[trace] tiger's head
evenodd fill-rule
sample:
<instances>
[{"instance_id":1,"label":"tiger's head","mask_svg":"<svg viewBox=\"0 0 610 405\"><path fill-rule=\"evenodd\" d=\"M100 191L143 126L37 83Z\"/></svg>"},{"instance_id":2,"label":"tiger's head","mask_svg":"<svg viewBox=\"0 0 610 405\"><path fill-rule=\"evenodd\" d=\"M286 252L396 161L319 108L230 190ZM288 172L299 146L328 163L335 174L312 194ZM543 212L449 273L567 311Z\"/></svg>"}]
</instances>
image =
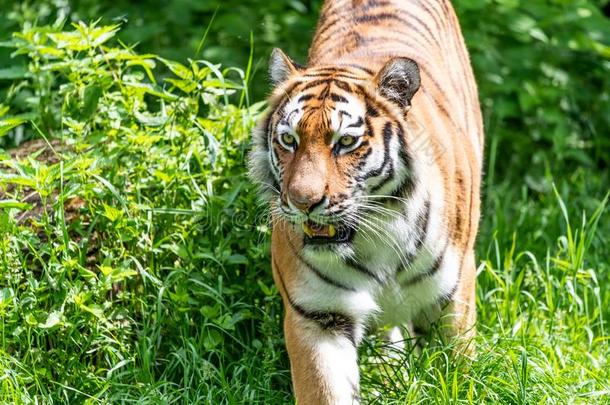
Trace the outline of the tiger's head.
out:
<instances>
[{"instance_id":1,"label":"tiger's head","mask_svg":"<svg viewBox=\"0 0 610 405\"><path fill-rule=\"evenodd\" d=\"M249 160L251 178L260 185L265 199L270 200L273 217L287 221L303 232L305 244L330 246L349 242L359 228L366 225L365 212L384 212L383 204L393 199L398 200L412 184L409 153L405 146L406 114L420 85L419 69L415 62L406 58L392 58L378 71L351 65L321 66L306 68L298 66L279 49L274 49L270 62L270 76L275 88L270 99L270 109L254 131L253 148Z\"/></svg>"}]
</instances>

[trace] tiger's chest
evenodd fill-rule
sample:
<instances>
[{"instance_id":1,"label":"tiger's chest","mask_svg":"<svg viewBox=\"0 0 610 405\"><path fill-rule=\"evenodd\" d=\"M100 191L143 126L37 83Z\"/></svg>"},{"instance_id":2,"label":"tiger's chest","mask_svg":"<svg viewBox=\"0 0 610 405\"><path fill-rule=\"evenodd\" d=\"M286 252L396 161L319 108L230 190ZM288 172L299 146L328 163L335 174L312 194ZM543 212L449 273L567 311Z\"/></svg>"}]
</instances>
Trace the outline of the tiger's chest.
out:
<instances>
[{"instance_id":1,"label":"tiger's chest","mask_svg":"<svg viewBox=\"0 0 610 405\"><path fill-rule=\"evenodd\" d=\"M384 283L371 291L379 308L375 321L380 324L401 324L413 319L416 315L435 301L442 292L442 279L444 275L436 274L442 269L435 269L436 253L444 242L440 235L435 238L426 238L426 233L419 229L418 218L410 218L406 214L404 218L396 218L386 223L383 229L376 238L367 238L363 236L354 242L356 255L360 256L362 264L376 273L384 275Z\"/></svg>"},{"instance_id":2,"label":"tiger's chest","mask_svg":"<svg viewBox=\"0 0 610 405\"><path fill-rule=\"evenodd\" d=\"M453 286L457 277L451 258L452 252L442 231L442 225L436 221L438 205L422 202L420 207L410 207L409 214L394 215L389 218L369 217L356 235L349 250L332 254L320 252L305 251L303 257L310 266L306 271L313 269L320 274L310 278L302 286L318 298L312 304L320 310L342 311L362 320L374 320L378 324L401 324L410 320L427 307L435 304L447 291L447 286ZM429 210L426 221L422 221L422 206ZM329 289L329 280L339 285Z\"/></svg>"}]
</instances>

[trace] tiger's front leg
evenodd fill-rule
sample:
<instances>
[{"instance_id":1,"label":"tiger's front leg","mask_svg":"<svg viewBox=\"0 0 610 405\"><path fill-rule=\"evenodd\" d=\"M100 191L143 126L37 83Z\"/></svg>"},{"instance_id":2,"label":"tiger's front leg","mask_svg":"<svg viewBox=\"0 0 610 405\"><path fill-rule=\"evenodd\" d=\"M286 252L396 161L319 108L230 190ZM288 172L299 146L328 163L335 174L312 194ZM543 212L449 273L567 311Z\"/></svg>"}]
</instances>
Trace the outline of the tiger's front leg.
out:
<instances>
[{"instance_id":1,"label":"tiger's front leg","mask_svg":"<svg viewBox=\"0 0 610 405\"><path fill-rule=\"evenodd\" d=\"M298 405L328 405L359 404L359 376L356 343L352 337L341 328L341 320L325 319L315 319L316 316L330 316L321 314L302 314L287 302L284 326L285 338L291 365L292 379Z\"/></svg>"},{"instance_id":2,"label":"tiger's front leg","mask_svg":"<svg viewBox=\"0 0 610 405\"><path fill-rule=\"evenodd\" d=\"M353 287L335 279L331 281L331 276L337 277L338 269L334 268L327 273L322 273L330 268L315 267L312 263L306 262L293 241L295 236L287 228L285 232L274 232L272 236L272 270L274 281L281 295L285 312L284 327L285 341L290 360L292 381L298 405L339 405L359 403L359 373L357 361L357 347L362 338L367 319L376 311L377 306L368 290Z\"/></svg>"}]
</instances>

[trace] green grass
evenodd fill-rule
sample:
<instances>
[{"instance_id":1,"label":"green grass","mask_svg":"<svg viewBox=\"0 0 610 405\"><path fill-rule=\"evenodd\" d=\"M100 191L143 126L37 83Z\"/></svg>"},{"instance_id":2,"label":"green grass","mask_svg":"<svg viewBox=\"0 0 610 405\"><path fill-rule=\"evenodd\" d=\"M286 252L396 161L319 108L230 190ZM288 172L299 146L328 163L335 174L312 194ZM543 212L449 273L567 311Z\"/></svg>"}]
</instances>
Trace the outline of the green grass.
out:
<instances>
[{"instance_id":1,"label":"green grass","mask_svg":"<svg viewBox=\"0 0 610 405\"><path fill-rule=\"evenodd\" d=\"M0 106L0 134L15 144L20 136L36 141L18 153L0 152L0 403L291 403L290 375L281 330L282 307L270 275L268 218L244 172L250 130L264 106L250 103L247 92L250 70L227 69L204 61L173 62L150 54L139 54L111 39L118 27L79 25L62 31L59 27L26 28L12 40L12 48L28 62L26 68L13 74L6 98ZM610 293L608 250L610 227L606 206L609 183L602 116L585 123L569 114L560 119L556 105L549 102L552 121L540 113L537 103L522 105L523 122L515 123L511 96L500 96L495 83L482 85L488 137L484 208L478 245L477 358L469 364L454 358L434 333L421 354L409 348L394 360L386 360L389 350L372 334L361 347L362 390L365 403L528 403L610 403L609 327ZM565 126L578 130L583 142L561 138ZM514 133L535 133L548 124L535 145ZM583 112L579 99L573 101L571 113ZM484 58L476 50L472 60Z\"/></svg>"}]
</instances>

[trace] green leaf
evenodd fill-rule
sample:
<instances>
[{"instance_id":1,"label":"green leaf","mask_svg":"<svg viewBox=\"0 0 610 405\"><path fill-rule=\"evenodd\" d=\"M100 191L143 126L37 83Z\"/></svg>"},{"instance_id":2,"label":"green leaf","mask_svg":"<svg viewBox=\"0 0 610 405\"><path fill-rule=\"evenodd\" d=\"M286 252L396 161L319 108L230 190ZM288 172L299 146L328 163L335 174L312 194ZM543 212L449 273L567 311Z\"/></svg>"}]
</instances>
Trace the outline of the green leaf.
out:
<instances>
[{"instance_id":1,"label":"green leaf","mask_svg":"<svg viewBox=\"0 0 610 405\"><path fill-rule=\"evenodd\" d=\"M38 327L45 329L49 329L61 324L62 313L58 311L51 311L53 312L49 313L47 318L45 322L44 323L40 323L39 322Z\"/></svg>"},{"instance_id":2,"label":"green leaf","mask_svg":"<svg viewBox=\"0 0 610 405\"><path fill-rule=\"evenodd\" d=\"M115 36L119 29L120 25L115 25L111 26L95 27L90 35L93 39L92 46L99 46L106 42Z\"/></svg>"},{"instance_id":3,"label":"green leaf","mask_svg":"<svg viewBox=\"0 0 610 405\"><path fill-rule=\"evenodd\" d=\"M203 341L204 346L206 350L210 350L214 348L220 344L223 340L223 338L220 332L214 329L208 329L205 334Z\"/></svg>"},{"instance_id":4,"label":"green leaf","mask_svg":"<svg viewBox=\"0 0 610 405\"><path fill-rule=\"evenodd\" d=\"M178 88L184 92L188 94L192 93L197 87L197 83L193 81L187 80L181 80L169 78L166 78L163 80L169 83Z\"/></svg>"},{"instance_id":5,"label":"green leaf","mask_svg":"<svg viewBox=\"0 0 610 405\"><path fill-rule=\"evenodd\" d=\"M88 119L96 112L100 97L103 93L103 89L96 84L85 87L83 106L81 111L82 115L81 119Z\"/></svg>"},{"instance_id":6,"label":"green leaf","mask_svg":"<svg viewBox=\"0 0 610 405\"><path fill-rule=\"evenodd\" d=\"M27 210L32 208L32 205L27 203L20 202L16 200L12 200L8 199L10 200L0 200L0 209L12 209Z\"/></svg>"},{"instance_id":7,"label":"green leaf","mask_svg":"<svg viewBox=\"0 0 610 405\"><path fill-rule=\"evenodd\" d=\"M211 320L216 319L216 318L220 313L221 307L219 303L217 303L213 306L209 306L207 305L203 306L200 310L201 314Z\"/></svg>"},{"instance_id":8,"label":"green leaf","mask_svg":"<svg viewBox=\"0 0 610 405\"><path fill-rule=\"evenodd\" d=\"M192 80L193 76L192 70L181 64L177 62L168 60L163 58L159 58L172 72L182 79Z\"/></svg>"},{"instance_id":9,"label":"green leaf","mask_svg":"<svg viewBox=\"0 0 610 405\"><path fill-rule=\"evenodd\" d=\"M115 269L111 272L110 277L113 282L117 282L122 281L138 274L138 272L132 269L124 268L118 268L116 269Z\"/></svg>"},{"instance_id":10,"label":"green leaf","mask_svg":"<svg viewBox=\"0 0 610 405\"><path fill-rule=\"evenodd\" d=\"M169 117L161 114L159 115L152 115L148 113L141 113L137 111L134 111L134 115L138 122L143 125L150 127L160 127L164 125L169 121Z\"/></svg>"},{"instance_id":11,"label":"green leaf","mask_svg":"<svg viewBox=\"0 0 610 405\"><path fill-rule=\"evenodd\" d=\"M14 175L10 174L0 174L0 184L14 184L34 188L36 185L36 181L33 179L21 176Z\"/></svg>"},{"instance_id":12,"label":"green leaf","mask_svg":"<svg viewBox=\"0 0 610 405\"><path fill-rule=\"evenodd\" d=\"M168 100L176 100L179 98L178 96L166 91L160 87L146 83L137 82L133 81L127 81L123 83L124 85L135 89L139 89L151 95L159 97Z\"/></svg>"},{"instance_id":13,"label":"green leaf","mask_svg":"<svg viewBox=\"0 0 610 405\"><path fill-rule=\"evenodd\" d=\"M103 204L104 211L103 215L111 221L113 222L123 217L123 211L112 206L105 204Z\"/></svg>"},{"instance_id":14,"label":"green leaf","mask_svg":"<svg viewBox=\"0 0 610 405\"><path fill-rule=\"evenodd\" d=\"M25 78L30 76L28 69L24 66L10 66L12 67L0 69L0 80L12 80Z\"/></svg>"},{"instance_id":15,"label":"green leaf","mask_svg":"<svg viewBox=\"0 0 610 405\"><path fill-rule=\"evenodd\" d=\"M227 263L232 264L246 264L248 263L248 259L243 255L239 254L231 254L227 259Z\"/></svg>"},{"instance_id":16,"label":"green leaf","mask_svg":"<svg viewBox=\"0 0 610 405\"><path fill-rule=\"evenodd\" d=\"M2 120L0 120L0 137L1 137L5 135L11 130L16 127L23 124L25 120L17 118L6 118Z\"/></svg>"},{"instance_id":17,"label":"green leaf","mask_svg":"<svg viewBox=\"0 0 610 405\"><path fill-rule=\"evenodd\" d=\"M11 300L14 296L14 290L11 288L4 288L0 290L0 308L4 305L6 305L10 299Z\"/></svg>"}]
</instances>

